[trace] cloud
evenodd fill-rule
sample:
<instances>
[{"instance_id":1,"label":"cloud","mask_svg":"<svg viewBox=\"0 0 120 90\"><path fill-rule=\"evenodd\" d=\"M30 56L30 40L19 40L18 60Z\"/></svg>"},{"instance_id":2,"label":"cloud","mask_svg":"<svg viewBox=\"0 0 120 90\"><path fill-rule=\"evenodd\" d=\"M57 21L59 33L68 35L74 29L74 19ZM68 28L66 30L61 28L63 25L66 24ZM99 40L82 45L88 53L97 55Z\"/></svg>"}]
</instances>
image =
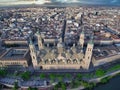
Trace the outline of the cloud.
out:
<instances>
[{"instance_id":1,"label":"cloud","mask_svg":"<svg viewBox=\"0 0 120 90\"><path fill-rule=\"evenodd\" d=\"M57 2L66 3L79 2L79 0L51 0L51 2Z\"/></svg>"},{"instance_id":2,"label":"cloud","mask_svg":"<svg viewBox=\"0 0 120 90\"><path fill-rule=\"evenodd\" d=\"M117 0L112 0L111 3L115 3L119 1Z\"/></svg>"}]
</instances>

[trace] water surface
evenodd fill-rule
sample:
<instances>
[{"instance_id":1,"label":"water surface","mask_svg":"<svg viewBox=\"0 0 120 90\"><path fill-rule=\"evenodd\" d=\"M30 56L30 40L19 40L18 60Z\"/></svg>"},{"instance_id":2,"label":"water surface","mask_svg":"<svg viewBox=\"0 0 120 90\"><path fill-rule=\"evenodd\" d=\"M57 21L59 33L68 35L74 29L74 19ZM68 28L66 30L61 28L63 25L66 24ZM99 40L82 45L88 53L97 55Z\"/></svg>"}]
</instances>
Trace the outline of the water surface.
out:
<instances>
[{"instance_id":1,"label":"water surface","mask_svg":"<svg viewBox=\"0 0 120 90\"><path fill-rule=\"evenodd\" d=\"M120 90L120 75L118 76L117 76L113 78L106 84L101 85L97 86L94 90Z\"/></svg>"}]
</instances>

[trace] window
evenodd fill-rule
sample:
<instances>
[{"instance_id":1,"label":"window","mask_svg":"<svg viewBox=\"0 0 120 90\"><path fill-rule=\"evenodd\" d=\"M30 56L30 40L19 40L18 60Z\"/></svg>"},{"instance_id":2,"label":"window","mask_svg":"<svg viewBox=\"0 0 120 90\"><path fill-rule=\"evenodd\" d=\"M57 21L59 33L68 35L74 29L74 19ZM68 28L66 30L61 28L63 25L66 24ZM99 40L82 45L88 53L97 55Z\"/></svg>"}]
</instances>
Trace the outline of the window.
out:
<instances>
[{"instance_id":1,"label":"window","mask_svg":"<svg viewBox=\"0 0 120 90\"><path fill-rule=\"evenodd\" d=\"M91 49L90 50L91 52Z\"/></svg>"},{"instance_id":2,"label":"window","mask_svg":"<svg viewBox=\"0 0 120 90\"><path fill-rule=\"evenodd\" d=\"M41 67L40 65L40 69L43 69L42 65Z\"/></svg>"},{"instance_id":3,"label":"window","mask_svg":"<svg viewBox=\"0 0 120 90\"><path fill-rule=\"evenodd\" d=\"M93 49L89 48L88 47L88 51L91 51Z\"/></svg>"},{"instance_id":4,"label":"window","mask_svg":"<svg viewBox=\"0 0 120 90\"><path fill-rule=\"evenodd\" d=\"M34 55L33 58L34 59L35 59Z\"/></svg>"},{"instance_id":5,"label":"window","mask_svg":"<svg viewBox=\"0 0 120 90\"><path fill-rule=\"evenodd\" d=\"M88 59L90 58L89 56Z\"/></svg>"}]
</instances>

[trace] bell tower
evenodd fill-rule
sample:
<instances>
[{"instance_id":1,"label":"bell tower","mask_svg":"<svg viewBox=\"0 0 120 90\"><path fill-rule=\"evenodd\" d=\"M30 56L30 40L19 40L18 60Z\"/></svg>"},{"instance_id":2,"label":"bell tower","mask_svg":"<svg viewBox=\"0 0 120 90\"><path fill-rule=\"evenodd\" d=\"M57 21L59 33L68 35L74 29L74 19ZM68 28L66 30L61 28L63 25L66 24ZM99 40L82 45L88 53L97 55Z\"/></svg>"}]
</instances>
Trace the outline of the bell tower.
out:
<instances>
[{"instance_id":1,"label":"bell tower","mask_svg":"<svg viewBox=\"0 0 120 90\"><path fill-rule=\"evenodd\" d=\"M85 58L83 59L84 65L83 64L84 69L89 69L90 64L92 57L92 53L94 45L93 40L90 40L87 45L87 48L85 54Z\"/></svg>"},{"instance_id":2,"label":"bell tower","mask_svg":"<svg viewBox=\"0 0 120 90\"><path fill-rule=\"evenodd\" d=\"M29 45L30 52L30 55L32 59L32 63L34 68L37 68L38 66L37 56L37 52L33 43L31 39Z\"/></svg>"}]
</instances>

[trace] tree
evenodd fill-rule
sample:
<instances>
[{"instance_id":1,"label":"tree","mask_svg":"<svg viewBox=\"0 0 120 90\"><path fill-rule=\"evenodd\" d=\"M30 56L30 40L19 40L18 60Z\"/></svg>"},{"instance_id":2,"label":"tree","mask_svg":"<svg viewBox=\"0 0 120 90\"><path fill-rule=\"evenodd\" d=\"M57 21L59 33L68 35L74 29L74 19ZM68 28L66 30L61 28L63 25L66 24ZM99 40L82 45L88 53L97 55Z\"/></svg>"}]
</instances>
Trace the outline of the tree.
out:
<instances>
[{"instance_id":1,"label":"tree","mask_svg":"<svg viewBox=\"0 0 120 90\"><path fill-rule=\"evenodd\" d=\"M1 83L0 88L0 90L4 89L3 88L3 85Z\"/></svg>"},{"instance_id":2,"label":"tree","mask_svg":"<svg viewBox=\"0 0 120 90\"><path fill-rule=\"evenodd\" d=\"M98 71L97 69L95 73L97 77L100 77L105 75L105 71L101 69L98 69Z\"/></svg>"},{"instance_id":3,"label":"tree","mask_svg":"<svg viewBox=\"0 0 120 90\"><path fill-rule=\"evenodd\" d=\"M65 83L61 83L61 88L62 90L66 90L66 87Z\"/></svg>"},{"instance_id":4,"label":"tree","mask_svg":"<svg viewBox=\"0 0 120 90\"><path fill-rule=\"evenodd\" d=\"M82 75L81 74L77 74L76 78L79 80L83 79L82 78Z\"/></svg>"},{"instance_id":5,"label":"tree","mask_svg":"<svg viewBox=\"0 0 120 90\"><path fill-rule=\"evenodd\" d=\"M108 80L107 78L103 78L102 80L101 78L101 83L105 84L106 82L107 84Z\"/></svg>"},{"instance_id":6,"label":"tree","mask_svg":"<svg viewBox=\"0 0 120 90\"><path fill-rule=\"evenodd\" d=\"M54 81L54 80L56 77L56 75L52 74L49 75L50 79Z\"/></svg>"},{"instance_id":7,"label":"tree","mask_svg":"<svg viewBox=\"0 0 120 90\"><path fill-rule=\"evenodd\" d=\"M62 82L63 78L64 77L60 76L58 78L59 82Z\"/></svg>"},{"instance_id":8,"label":"tree","mask_svg":"<svg viewBox=\"0 0 120 90\"><path fill-rule=\"evenodd\" d=\"M74 88L75 86L75 82L73 81L72 80L70 84L71 88Z\"/></svg>"},{"instance_id":9,"label":"tree","mask_svg":"<svg viewBox=\"0 0 120 90\"><path fill-rule=\"evenodd\" d=\"M21 78L24 80L28 80L30 77L30 72L26 71L28 72L25 72L21 74Z\"/></svg>"},{"instance_id":10,"label":"tree","mask_svg":"<svg viewBox=\"0 0 120 90\"><path fill-rule=\"evenodd\" d=\"M101 79L101 83L103 83L103 84L108 82L112 77L113 76L109 76Z\"/></svg>"},{"instance_id":11,"label":"tree","mask_svg":"<svg viewBox=\"0 0 120 90\"><path fill-rule=\"evenodd\" d=\"M71 78L71 74L67 73L65 75L67 78Z\"/></svg>"},{"instance_id":12,"label":"tree","mask_svg":"<svg viewBox=\"0 0 120 90\"><path fill-rule=\"evenodd\" d=\"M52 84L55 80L56 76L55 74L49 74L50 81Z\"/></svg>"},{"instance_id":13,"label":"tree","mask_svg":"<svg viewBox=\"0 0 120 90\"><path fill-rule=\"evenodd\" d=\"M60 87L61 89L60 90L66 90L66 84L63 82L59 82L57 83L59 84L55 85L54 90L58 90Z\"/></svg>"},{"instance_id":14,"label":"tree","mask_svg":"<svg viewBox=\"0 0 120 90\"><path fill-rule=\"evenodd\" d=\"M5 70L0 69L0 76L4 77L7 73Z\"/></svg>"},{"instance_id":15,"label":"tree","mask_svg":"<svg viewBox=\"0 0 120 90\"><path fill-rule=\"evenodd\" d=\"M45 78L45 74L41 73L40 76L41 79L44 79Z\"/></svg>"},{"instance_id":16,"label":"tree","mask_svg":"<svg viewBox=\"0 0 120 90\"><path fill-rule=\"evenodd\" d=\"M14 85L13 90L18 90L19 86L18 88L18 82L15 82Z\"/></svg>"},{"instance_id":17,"label":"tree","mask_svg":"<svg viewBox=\"0 0 120 90\"><path fill-rule=\"evenodd\" d=\"M58 86L56 84L53 89L54 90L58 90Z\"/></svg>"},{"instance_id":18,"label":"tree","mask_svg":"<svg viewBox=\"0 0 120 90\"><path fill-rule=\"evenodd\" d=\"M80 86L81 82L82 81L75 79L77 80L73 80L70 84L70 85L72 88L76 88Z\"/></svg>"},{"instance_id":19,"label":"tree","mask_svg":"<svg viewBox=\"0 0 120 90\"><path fill-rule=\"evenodd\" d=\"M85 87L85 88L89 88L88 87L89 84L87 82L83 81L81 81L81 85Z\"/></svg>"},{"instance_id":20,"label":"tree","mask_svg":"<svg viewBox=\"0 0 120 90\"><path fill-rule=\"evenodd\" d=\"M37 88L33 88L29 87L28 90L39 90Z\"/></svg>"},{"instance_id":21,"label":"tree","mask_svg":"<svg viewBox=\"0 0 120 90\"><path fill-rule=\"evenodd\" d=\"M94 90L93 89L96 85L93 83L88 83L88 87L86 87L90 90Z\"/></svg>"}]
</instances>

